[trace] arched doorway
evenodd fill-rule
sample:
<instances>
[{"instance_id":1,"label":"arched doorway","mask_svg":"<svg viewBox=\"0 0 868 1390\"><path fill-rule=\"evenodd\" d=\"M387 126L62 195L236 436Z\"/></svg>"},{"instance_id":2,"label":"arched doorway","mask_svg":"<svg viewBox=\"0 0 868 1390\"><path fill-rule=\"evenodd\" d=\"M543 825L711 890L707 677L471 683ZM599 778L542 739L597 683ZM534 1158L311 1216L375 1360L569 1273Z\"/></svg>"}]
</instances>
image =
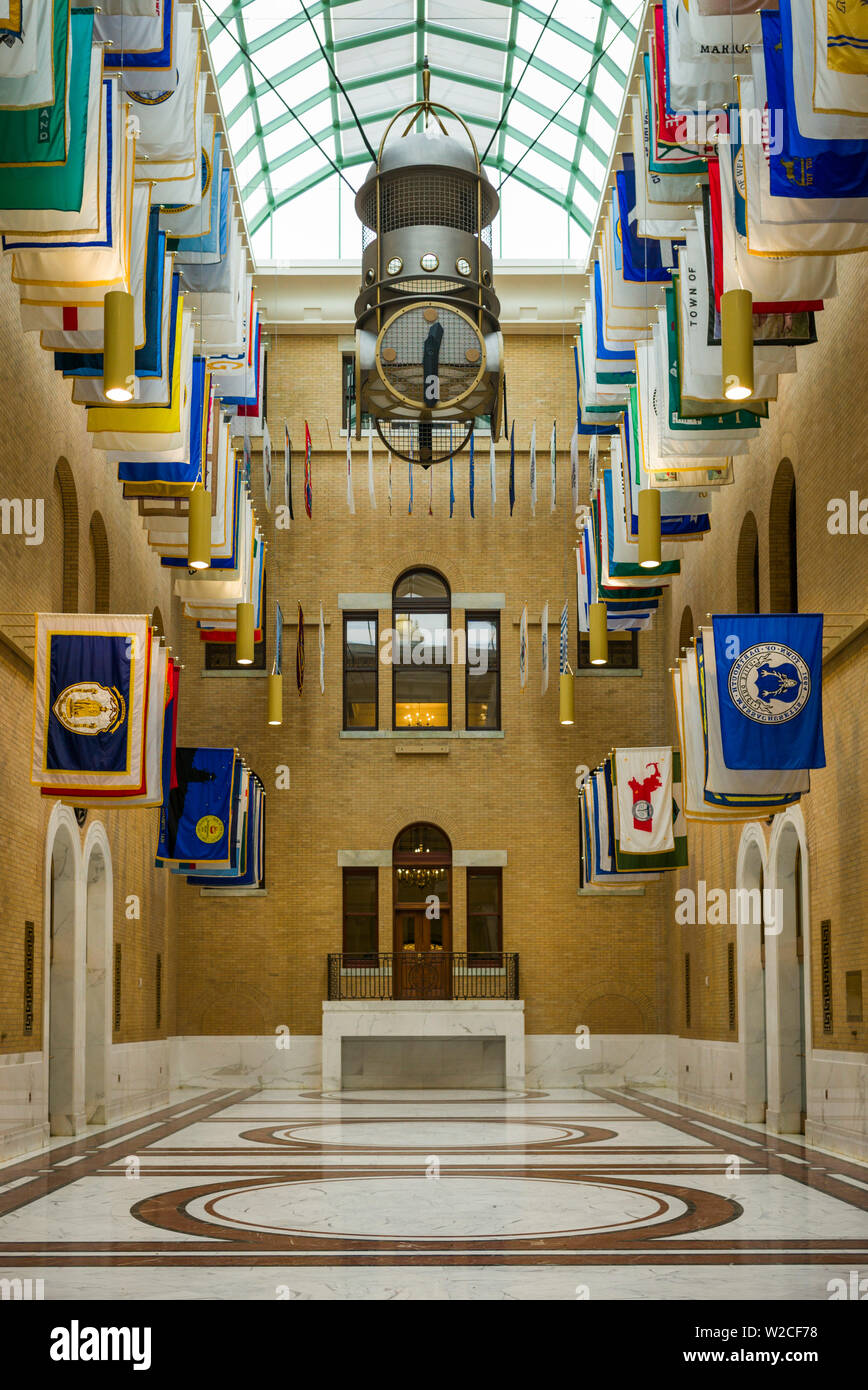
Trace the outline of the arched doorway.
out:
<instances>
[{"instance_id":1,"label":"arched doorway","mask_svg":"<svg viewBox=\"0 0 868 1390\"><path fill-rule=\"evenodd\" d=\"M796 808L776 819L769 850L770 874L775 921L774 930L767 929L768 1019L768 1125L779 1133L804 1133L807 1105L807 1040L809 1036L809 1001L805 989L808 924L807 854L802 814Z\"/></svg>"},{"instance_id":2,"label":"arched doorway","mask_svg":"<svg viewBox=\"0 0 868 1390\"><path fill-rule=\"evenodd\" d=\"M58 804L50 819L46 843L45 956L44 1044L47 1057L47 1084L49 1131L51 1135L75 1135L84 1128L83 973L79 967L84 955L82 935L81 853L77 827L71 810Z\"/></svg>"},{"instance_id":3,"label":"arched doorway","mask_svg":"<svg viewBox=\"0 0 868 1390\"><path fill-rule=\"evenodd\" d=\"M85 846L86 940L85 1021L85 1116L88 1124L104 1124L108 1122L107 1095L108 1060L111 1043L111 1001L112 903L113 897L111 856L104 828L99 821L90 827Z\"/></svg>"},{"instance_id":4,"label":"arched doorway","mask_svg":"<svg viewBox=\"0 0 868 1390\"><path fill-rule=\"evenodd\" d=\"M762 828L756 823L745 826L740 842L736 873L737 901L737 1003L743 1074L744 1118L748 1123L761 1123L765 1121L767 1100L765 929L762 919L764 897L766 852Z\"/></svg>"},{"instance_id":5,"label":"arched doorway","mask_svg":"<svg viewBox=\"0 0 868 1390\"><path fill-rule=\"evenodd\" d=\"M396 998L444 999L452 996L451 843L443 831L428 823L417 823L407 827L397 836L393 846L394 966L393 991Z\"/></svg>"}]
</instances>

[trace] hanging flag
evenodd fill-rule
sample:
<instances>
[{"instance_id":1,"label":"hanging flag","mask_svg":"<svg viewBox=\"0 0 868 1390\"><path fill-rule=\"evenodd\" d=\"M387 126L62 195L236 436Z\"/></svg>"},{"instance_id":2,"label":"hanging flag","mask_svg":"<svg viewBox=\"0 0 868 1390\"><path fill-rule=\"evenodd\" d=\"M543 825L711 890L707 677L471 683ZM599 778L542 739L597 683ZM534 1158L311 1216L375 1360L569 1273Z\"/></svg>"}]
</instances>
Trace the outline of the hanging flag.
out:
<instances>
[{"instance_id":1,"label":"hanging flag","mask_svg":"<svg viewBox=\"0 0 868 1390\"><path fill-rule=\"evenodd\" d=\"M520 623L520 639L519 666L520 688L525 689L527 678L527 605L525 604L522 611Z\"/></svg>"},{"instance_id":2,"label":"hanging flag","mask_svg":"<svg viewBox=\"0 0 868 1390\"><path fill-rule=\"evenodd\" d=\"M826 766L822 721L822 646L823 618L821 614L713 615L712 628L724 762L729 769L807 769Z\"/></svg>"},{"instance_id":3,"label":"hanging flag","mask_svg":"<svg viewBox=\"0 0 868 1390\"><path fill-rule=\"evenodd\" d=\"M323 606L320 602L319 627L319 676L321 693L324 694L325 658L325 642L324 621Z\"/></svg>"},{"instance_id":4,"label":"hanging flag","mask_svg":"<svg viewBox=\"0 0 868 1390\"><path fill-rule=\"evenodd\" d=\"M495 511L496 501L496 458L494 442L493 438L490 439L489 460L490 494L491 502L491 511L493 516Z\"/></svg>"},{"instance_id":5,"label":"hanging flag","mask_svg":"<svg viewBox=\"0 0 868 1390\"><path fill-rule=\"evenodd\" d=\"M303 691L305 658L304 649L304 620L302 607L299 601L298 606L296 664L296 676L298 693L300 697Z\"/></svg>"},{"instance_id":6,"label":"hanging flag","mask_svg":"<svg viewBox=\"0 0 868 1390\"><path fill-rule=\"evenodd\" d=\"M549 606L547 601L541 613L541 643L542 665L542 695L546 693L548 688L549 674L548 620L549 614Z\"/></svg>"},{"instance_id":7,"label":"hanging flag","mask_svg":"<svg viewBox=\"0 0 868 1390\"><path fill-rule=\"evenodd\" d=\"M579 455L578 444L578 427L576 424L571 438L570 451L570 466L572 506L574 514L578 511L579 504L578 483L578 459Z\"/></svg>"},{"instance_id":8,"label":"hanging flag","mask_svg":"<svg viewBox=\"0 0 868 1390\"><path fill-rule=\"evenodd\" d=\"M560 674L567 674L569 667L568 653L569 635L569 612L568 601L565 601L561 612L560 623L560 635L559 668Z\"/></svg>"},{"instance_id":9,"label":"hanging flag","mask_svg":"<svg viewBox=\"0 0 868 1390\"><path fill-rule=\"evenodd\" d=\"M348 430L347 434L346 457L347 493L347 503L349 511L351 515L355 515L355 509L353 492L352 471L351 435Z\"/></svg>"},{"instance_id":10,"label":"hanging flag","mask_svg":"<svg viewBox=\"0 0 868 1390\"><path fill-rule=\"evenodd\" d=\"M615 748L615 767L620 833L617 838L623 852L635 854L656 854L674 849L672 802L672 749L668 747Z\"/></svg>"},{"instance_id":11,"label":"hanging flag","mask_svg":"<svg viewBox=\"0 0 868 1390\"><path fill-rule=\"evenodd\" d=\"M309 519L312 515L312 486L311 465L312 441L307 421L305 421L305 453L304 476L304 494L305 508Z\"/></svg>"},{"instance_id":12,"label":"hanging flag","mask_svg":"<svg viewBox=\"0 0 868 1390\"><path fill-rule=\"evenodd\" d=\"M509 510L510 516L512 516L515 502L515 421L513 420L510 438L510 456L509 479Z\"/></svg>"},{"instance_id":13,"label":"hanging flag","mask_svg":"<svg viewBox=\"0 0 868 1390\"><path fill-rule=\"evenodd\" d=\"M211 867L222 866L229 867L231 860L232 796L237 756L235 748L178 748L176 752L177 786L164 790L156 858L158 863L195 865L204 860Z\"/></svg>"},{"instance_id":14,"label":"hanging flag","mask_svg":"<svg viewBox=\"0 0 868 1390\"><path fill-rule=\"evenodd\" d=\"M433 483L434 471L433 467L429 467L428 472L428 514L433 516Z\"/></svg>"},{"instance_id":15,"label":"hanging flag","mask_svg":"<svg viewBox=\"0 0 868 1390\"><path fill-rule=\"evenodd\" d=\"M408 508L408 513L412 515L413 507L413 483L412 462L408 462L409 495Z\"/></svg>"},{"instance_id":16,"label":"hanging flag","mask_svg":"<svg viewBox=\"0 0 868 1390\"><path fill-rule=\"evenodd\" d=\"M283 616L281 606L278 601L275 605L275 644L273 668L273 674L282 674L282 647L283 625Z\"/></svg>"},{"instance_id":17,"label":"hanging flag","mask_svg":"<svg viewBox=\"0 0 868 1390\"><path fill-rule=\"evenodd\" d=\"M263 480L266 510L270 513L272 509L272 454L270 436L266 419L264 423L263 438Z\"/></svg>"},{"instance_id":18,"label":"hanging flag","mask_svg":"<svg viewBox=\"0 0 868 1390\"><path fill-rule=\"evenodd\" d=\"M251 488L251 449L250 438L246 427L243 439L243 445L242 466L244 479L249 491Z\"/></svg>"},{"instance_id":19,"label":"hanging flag","mask_svg":"<svg viewBox=\"0 0 868 1390\"><path fill-rule=\"evenodd\" d=\"M369 422L368 441L368 485L369 497L372 509L376 509L376 502L374 480L373 453L373 429L372 422Z\"/></svg>"},{"instance_id":20,"label":"hanging flag","mask_svg":"<svg viewBox=\"0 0 868 1390\"><path fill-rule=\"evenodd\" d=\"M551 495L550 510L555 512L556 506L557 480L557 461L556 457L557 443L556 422L553 422L550 443L551 488Z\"/></svg>"},{"instance_id":21,"label":"hanging flag","mask_svg":"<svg viewBox=\"0 0 868 1390\"><path fill-rule=\"evenodd\" d=\"M534 420L532 430L530 448L530 488L531 512L535 517L535 511L537 499L537 477L536 454L536 425Z\"/></svg>"},{"instance_id":22,"label":"hanging flag","mask_svg":"<svg viewBox=\"0 0 868 1390\"><path fill-rule=\"evenodd\" d=\"M146 713L148 703L151 635L145 617L116 615L43 614L36 614L34 709L31 781L35 784L76 787L86 786L103 791L138 790L143 778Z\"/></svg>"},{"instance_id":23,"label":"hanging flag","mask_svg":"<svg viewBox=\"0 0 868 1390\"><path fill-rule=\"evenodd\" d=\"M455 498L454 487L454 459L452 453L450 453L449 468L450 485L449 508L449 515L451 520L453 515Z\"/></svg>"},{"instance_id":24,"label":"hanging flag","mask_svg":"<svg viewBox=\"0 0 868 1390\"><path fill-rule=\"evenodd\" d=\"M470 514L471 518L475 518L475 511L474 507L475 497L475 470L474 447L474 434L471 430L470 442L469 465L469 492Z\"/></svg>"},{"instance_id":25,"label":"hanging flag","mask_svg":"<svg viewBox=\"0 0 868 1390\"><path fill-rule=\"evenodd\" d=\"M391 451L389 451L388 458L388 493L389 515L392 516L392 456Z\"/></svg>"},{"instance_id":26,"label":"hanging flag","mask_svg":"<svg viewBox=\"0 0 868 1390\"><path fill-rule=\"evenodd\" d=\"M284 424L285 430L284 484L284 504L288 510L290 520L294 519L293 513L291 467L291 444L288 426L285 420Z\"/></svg>"}]
</instances>

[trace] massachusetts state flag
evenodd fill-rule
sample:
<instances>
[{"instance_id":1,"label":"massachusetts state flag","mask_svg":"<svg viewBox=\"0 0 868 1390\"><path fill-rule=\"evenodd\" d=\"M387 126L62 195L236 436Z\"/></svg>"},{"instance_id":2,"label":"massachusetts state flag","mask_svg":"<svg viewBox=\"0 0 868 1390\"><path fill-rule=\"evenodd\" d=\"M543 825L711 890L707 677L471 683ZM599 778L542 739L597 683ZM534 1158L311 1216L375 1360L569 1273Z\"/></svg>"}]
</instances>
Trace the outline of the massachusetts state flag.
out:
<instances>
[{"instance_id":1,"label":"massachusetts state flag","mask_svg":"<svg viewBox=\"0 0 868 1390\"><path fill-rule=\"evenodd\" d=\"M725 766L732 769L806 769L826 766L822 722L822 640L823 618L821 614L714 615L712 619L721 733Z\"/></svg>"},{"instance_id":2,"label":"massachusetts state flag","mask_svg":"<svg viewBox=\"0 0 868 1390\"><path fill-rule=\"evenodd\" d=\"M149 684L151 637L147 618L134 615L36 614L36 624L33 743L31 780L36 784L117 792L135 792L143 786L146 720Z\"/></svg>"}]
</instances>

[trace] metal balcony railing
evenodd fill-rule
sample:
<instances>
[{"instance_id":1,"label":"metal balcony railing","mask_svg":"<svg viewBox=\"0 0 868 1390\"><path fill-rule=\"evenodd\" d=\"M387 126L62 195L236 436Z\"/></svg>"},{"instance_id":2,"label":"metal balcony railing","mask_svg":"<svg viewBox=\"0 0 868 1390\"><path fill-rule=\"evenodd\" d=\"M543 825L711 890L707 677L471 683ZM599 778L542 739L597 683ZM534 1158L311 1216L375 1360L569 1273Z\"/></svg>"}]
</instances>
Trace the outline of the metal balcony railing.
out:
<instances>
[{"instance_id":1,"label":"metal balcony railing","mask_svg":"<svg viewBox=\"0 0 868 1390\"><path fill-rule=\"evenodd\" d=\"M362 954L330 953L327 959L328 1000L332 1001L349 1000L437 999L454 1000L483 999L517 999L519 995L519 958L516 952L488 952L403 951L399 952Z\"/></svg>"}]
</instances>

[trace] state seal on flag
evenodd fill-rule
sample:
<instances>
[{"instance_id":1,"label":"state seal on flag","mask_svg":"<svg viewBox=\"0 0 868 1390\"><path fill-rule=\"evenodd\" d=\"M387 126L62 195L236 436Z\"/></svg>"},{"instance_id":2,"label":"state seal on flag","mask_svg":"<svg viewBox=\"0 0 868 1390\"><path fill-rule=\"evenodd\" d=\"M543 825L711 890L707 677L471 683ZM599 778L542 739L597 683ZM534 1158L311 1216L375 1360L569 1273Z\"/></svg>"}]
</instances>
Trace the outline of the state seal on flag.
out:
<instances>
[{"instance_id":1,"label":"state seal on flag","mask_svg":"<svg viewBox=\"0 0 868 1390\"><path fill-rule=\"evenodd\" d=\"M110 688L93 681L82 681L68 686L58 695L52 707L52 712L61 725L70 733L87 736L115 731L125 718L126 706L123 696L114 688Z\"/></svg>"},{"instance_id":2,"label":"state seal on flag","mask_svg":"<svg viewBox=\"0 0 868 1390\"><path fill-rule=\"evenodd\" d=\"M223 822L218 816L208 814L200 818L196 826L196 835L203 843L212 844L220 839L224 830Z\"/></svg>"},{"instance_id":3,"label":"state seal on flag","mask_svg":"<svg viewBox=\"0 0 868 1390\"><path fill-rule=\"evenodd\" d=\"M793 719L805 706L812 691L809 667L798 653L781 643L767 642L748 647L735 661L729 673L728 684L729 694L736 707L745 717L762 724L779 724Z\"/></svg>"}]
</instances>

